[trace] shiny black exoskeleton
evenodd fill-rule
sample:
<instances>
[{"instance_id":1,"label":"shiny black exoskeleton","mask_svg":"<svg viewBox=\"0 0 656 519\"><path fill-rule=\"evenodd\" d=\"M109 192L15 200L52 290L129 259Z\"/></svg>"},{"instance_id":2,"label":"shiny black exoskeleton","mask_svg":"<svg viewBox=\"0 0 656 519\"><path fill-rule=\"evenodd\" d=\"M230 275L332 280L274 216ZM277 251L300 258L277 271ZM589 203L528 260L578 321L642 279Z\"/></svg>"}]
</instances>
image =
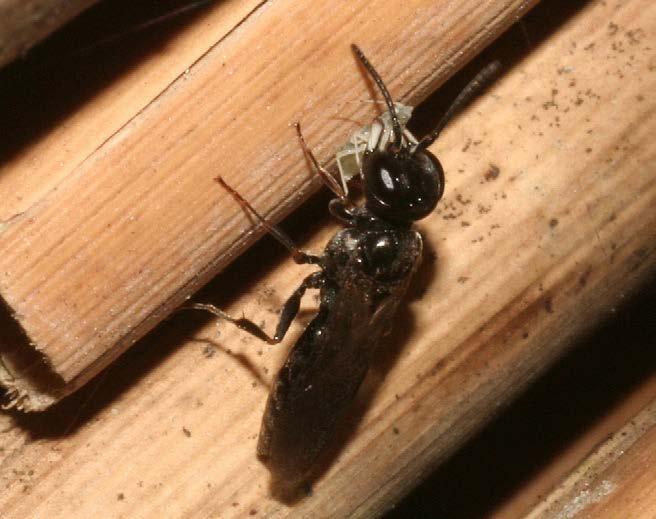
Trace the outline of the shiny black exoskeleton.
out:
<instances>
[{"instance_id":1,"label":"shiny black exoskeleton","mask_svg":"<svg viewBox=\"0 0 656 519\"><path fill-rule=\"evenodd\" d=\"M387 150L382 152L377 150L365 154L363 164L363 175L367 208L378 217L397 222L415 221L429 215L435 208L444 191L444 175L442 167L437 158L431 152L420 150L413 154L405 147L399 151Z\"/></svg>"},{"instance_id":2,"label":"shiny black exoskeleton","mask_svg":"<svg viewBox=\"0 0 656 519\"><path fill-rule=\"evenodd\" d=\"M438 159L426 149L435 139L457 107L462 104L481 83L480 76L468 85L434 131L418 143L412 144L405 138L390 95L381 78L358 47L353 45L353 51L380 89L392 118L394 139L383 148L364 152L362 164L363 189L366 202L364 207L355 206L346 196L342 188L328 172L321 168L306 145L297 124L298 135L304 151L326 184L338 197L330 202L330 212L346 226L330 240L321 256L313 256L300 251L282 231L271 225L233 189L221 179L217 179L244 208L256 216L273 236L289 249L297 263L315 263L320 270L308 276L285 304L274 336L270 337L250 320L232 318L212 305L196 304L191 307L212 312L270 343L280 342L298 311L302 296L308 288L320 289L320 306L316 316L293 347L273 383L264 414L257 449L275 477L289 486L295 486L307 479L319 454L325 445L337 421L352 400L365 375L383 335L389 330L398 306L421 259L422 237L412 226L413 222L427 216L434 210L444 191L444 171Z\"/></svg>"}]
</instances>

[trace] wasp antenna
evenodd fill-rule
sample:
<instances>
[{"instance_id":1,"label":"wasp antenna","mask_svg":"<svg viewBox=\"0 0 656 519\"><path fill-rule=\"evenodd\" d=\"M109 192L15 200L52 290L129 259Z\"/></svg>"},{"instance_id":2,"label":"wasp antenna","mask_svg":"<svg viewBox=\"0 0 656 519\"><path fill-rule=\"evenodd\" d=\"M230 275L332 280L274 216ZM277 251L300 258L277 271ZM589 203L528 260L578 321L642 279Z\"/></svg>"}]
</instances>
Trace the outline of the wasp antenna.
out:
<instances>
[{"instance_id":1,"label":"wasp antenna","mask_svg":"<svg viewBox=\"0 0 656 519\"><path fill-rule=\"evenodd\" d=\"M394 135L394 144L397 149L401 148L402 140L402 130L394 104L391 96L382 79L361 50L356 44L351 44L351 48L373 79L381 92L392 118L392 123Z\"/></svg>"},{"instance_id":2,"label":"wasp antenna","mask_svg":"<svg viewBox=\"0 0 656 519\"><path fill-rule=\"evenodd\" d=\"M415 151L426 148L434 142L444 128L450 121L454 115L467 105L475 95L479 93L498 73L501 68L501 63L498 61L493 61L487 65L467 84L456 98L442 117L434 130L428 135L423 138L415 148Z\"/></svg>"}]
</instances>

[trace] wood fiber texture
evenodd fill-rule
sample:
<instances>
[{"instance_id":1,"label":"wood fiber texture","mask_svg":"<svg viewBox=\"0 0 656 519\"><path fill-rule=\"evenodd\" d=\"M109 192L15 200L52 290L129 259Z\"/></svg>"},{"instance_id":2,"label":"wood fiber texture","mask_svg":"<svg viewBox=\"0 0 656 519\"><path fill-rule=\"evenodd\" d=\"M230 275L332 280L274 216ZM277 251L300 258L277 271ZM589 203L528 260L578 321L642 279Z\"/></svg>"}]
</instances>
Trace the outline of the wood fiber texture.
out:
<instances>
[{"instance_id":1,"label":"wood fiber texture","mask_svg":"<svg viewBox=\"0 0 656 519\"><path fill-rule=\"evenodd\" d=\"M399 100L416 104L534 3L517 0L459 3L419 0L397 4L381 1L303 3L279 0L260 4L221 2L177 35L182 57L154 53L138 75L131 69L98 98L90 99L91 108L81 106L48 134L15 153L7 164L0 191L6 193L5 221L0 234L0 295L30 344L3 341L1 382L11 390L16 408L41 410L89 380L184 301L258 237L249 218L213 180L219 173L273 221L282 218L318 188L318 178L310 173L290 124L302 120L306 137L324 163L354 128L342 119L369 121L378 111L377 104L356 102L371 94L348 46L355 38L383 72Z\"/></svg>"},{"instance_id":2,"label":"wood fiber texture","mask_svg":"<svg viewBox=\"0 0 656 519\"><path fill-rule=\"evenodd\" d=\"M210 517L371 517L383 513L566 350L580 334L605 317L626 296L653 274L656 243L655 105L652 93L656 90L656 5L646 0L585 3L506 72L487 93L458 118L431 148L444 164L448 186L439 210L418 225L427 243L427 254L388 344L376 362L327 453L312 495L291 504L277 500L266 470L255 457L256 438L270 381L317 304L310 296L304 300L300 317L283 345L267 346L231 327L199 315L177 314L150 334L89 385L41 414L7 414L2 440L0 509L5 517L131 516ZM173 279L183 279L229 244L250 241L253 225L211 179L220 171L265 214L278 217L290 208L279 200L310 188L311 181L287 121L302 120L308 141L325 163L352 127L335 115L368 119L374 108L350 102L369 96L345 43L356 39L387 81L395 98L411 103L432 88L441 66L452 67L446 47L494 4L442 3L394 5L400 31L368 38L392 14L353 2L348 13L315 11L310 20L294 13L295 4L271 2L255 13L189 72L189 86L182 79L64 180L59 188L32 209L64 228L73 217L89 223L89 240L103 216L112 215L107 241L117 229L134 229L137 237L122 243L157 266L165 254L180 261L152 290L161 290ZM211 284L201 297L237 316L242 312L271 330L282 302L313 268L295 266L272 241L263 241ZM338 227L326 217L325 199L319 208L306 207L287 221L303 249L319 250ZM74 183L91 170L98 175L88 196L106 199L94 215L71 214L65 222L52 211L57 201L81 194ZM237 73L249 78L248 87L233 85L253 104L247 109L204 97ZM132 272L138 265L89 263L87 289L96 281L132 274L137 287L147 272ZM146 302L154 300L153 292L134 289L142 297L115 309L112 322L125 322L129 311L146 323ZM255 23L294 42L279 59L276 44L248 39ZM52 349L64 376L72 377L85 356L67 354L60 344ZM328 38L312 36L311 25L327 18L339 29ZM2 240L31 255L17 231L6 230ZM264 71L248 63L259 52L266 52L271 65ZM183 123L182 112L197 110L207 115L196 124ZM302 75L287 61L293 53L304 53ZM101 285L87 297L101 303L110 289ZM284 123L268 128L263 117L272 111ZM198 283L223 264L218 261L196 279ZM51 264L72 275L62 256ZM238 129L239 153L227 139ZM156 220L163 230L153 239L149 234ZM16 224L27 232L30 218L21 217ZM266 127L270 139L251 142ZM226 71L219 79L213 74L214 63ZM93 341L84 352L88 356L101 344ZM146 152L157 158L138 167ZM409 81L422 69L424 82ZM173 102L186 88L184 105ZM272 90L266 70L278 79ZM70 336L84 332L77 323ZM105 173L105 160L116 176ZM153 188L149 176L162 182Z\"/></svg>"},{"instance_id":3,"label":"wood fiber texture","mask_svg":"<svg viewBox=\"0 0 656 519\"><path fill-rule=\"evenodd\" d=\"M30 48L84 10L94 4L97 0L1 0L0 5L0 68L13 60L20 58L28 52Z\"/></svg>"},{"instance_id":4,"label":"wood fiber texture","mask_svg":"<svg viewBox=\"0 0 656 519\"><path fill-rule=\"evenodd\" d=\"M610 518L624 516L635 518L648 518L653 517L656 504L656 402L652 401L620 429L616 431L600 445L548 495L544 501L527 515L527 519L534 519L548 517L561 518Z\"/></svg>"}]
</instances>

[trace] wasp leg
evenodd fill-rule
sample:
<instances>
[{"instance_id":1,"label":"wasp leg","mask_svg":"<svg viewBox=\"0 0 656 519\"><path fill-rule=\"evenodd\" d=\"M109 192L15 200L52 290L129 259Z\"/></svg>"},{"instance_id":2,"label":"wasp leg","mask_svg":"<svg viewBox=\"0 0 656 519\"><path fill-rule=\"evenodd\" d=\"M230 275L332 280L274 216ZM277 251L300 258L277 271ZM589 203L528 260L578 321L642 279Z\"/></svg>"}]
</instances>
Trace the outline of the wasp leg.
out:
<instances>
[{"instance_id":1,"label":"wasp leg","mask_svg":"<svg viewBox=\"0 0 656 519\"><path fill-rule=\"evenodd\" d=\"M299 310L301 300L305 292L308 288L321 289L325 283L325 278L323 270L311 274L305 278L301 284L288 299L282 309L280 317L274 337L275 342L280 342L284 337Z\"/></svg>"},{"instance_id":2,"label":"wasp leg","mask_svg":"<svg viewBox=\"0 0 656 519\"><path fill-rule=\"evenodd\" d=\"M215 180L230 193L230 194L244 209L254 215L256 218L269 233L291 253L294 260L297 264L321 264L321 257L305 253L296 247L291 238L278 227L270 223L254 209L250 203L246 200L233 188L225 182L221 176L217 176Z\"/></svg>"},{"instance_id":3,"label":"wasp leg","mask_svg":"<svg viewBox=\"0 0 656 519\"><path fill-rule=\"evenodd\" d=\"M319 164L313 153L307 145L301 131L300 123L296 122L295 125L300 144L306 157L310 162L326 186L346 205L352 205L348 199L345 191L331 174Z\"/></svg>"},{"instance_id":4,"label":"wasp leg","mask_svg":"<svg viewBox=\"0 0 656 519\"><path fill-rule=\"evenodd\" d=\"M270 344L276 344L278 341L268 336L266 332L251 320L245 317L239 318L234 318L214 305L203 303L191 303L180 308L180 310L199 310L208 312L216 316L233 324L242 330L256 337L261 340Z\"/></svg>"},{"instance_id":5,"label":"wasp leg","mask_svg":"<svg viewBox=\"0 0 656 519\"><path fill-rule=\"evenodd\" d=\"M354 217L351 208L350 204L346 203L341 199L337 198L338 199L332 199L329 203L329 211L333 217L337 219L341 222L348 226L353 226L354 222Z\"/></svg>"},{"instance_id":6,"label":"wasp leg","mask_svg":"<svg viewBox=\"0 0 656 519\"><path fill-rule=\"evenodd\" d=\"M353 204L347 196L346 186L342 187L332 175L324 168L320 166L313 153L307 145L301 131L300 123L296 122L295 125L300 143L304 153L315 169L325 184L338 198L332 199L329 203L329 210L332 215L346 225L352 225L354 219L352 214Z\"/></svg>"},{"instance_id":7,"label":"wasp leg","mask_svg":"<svg viewBox=\"0 0 656 519\"><path fill-rule=\"evenodd\" d=\"M246 317L234 318L214 305L203 303L194 303L181 307L180 310L199 310L208 312L235 325L242 330L269 344L276 344L282 341L292 322L299 310L301 299L305 292L309 288L320 288L325 284L325 280L322 270L309 275L286 301L281 311L280 317L274 337L270 337L262 328Z\"/></svg>"}]
</instances>

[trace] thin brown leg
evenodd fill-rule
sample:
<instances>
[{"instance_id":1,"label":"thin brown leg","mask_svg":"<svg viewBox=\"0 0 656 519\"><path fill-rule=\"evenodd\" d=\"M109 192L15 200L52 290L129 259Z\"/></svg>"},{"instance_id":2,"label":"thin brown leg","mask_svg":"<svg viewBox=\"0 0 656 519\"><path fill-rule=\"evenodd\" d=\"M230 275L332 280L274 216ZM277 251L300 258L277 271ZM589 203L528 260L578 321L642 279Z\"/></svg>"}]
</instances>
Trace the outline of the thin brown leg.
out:
<instances>
[{"instance_id":1,"label":"thin brown leg","mask_svg":"<svg viewBox=\"0 0 656 519\"><path fill-rule=\"evenodd\" d=\"M339 199L344 201L345 205L350 204L342 187L332 175L324 168L320 166L313 153L307 145L302 134L300 123L296 122L294 125L296 129L300 144L305 154L324 183Z\"/></svg>"},{"instance_id":2,"label":"thin brown leg","mask_svg":"<svg viewBox=\"0 0 656 519\"><path fill-rule=\"evenodd\" d=\"M295 262L301 264L321 264L321 258L317 256L311 255L304 252L297 248L289 236L276 226L271 224L252 207L250 203L243 198L236 190L226 183L222 177L218 176L215 180L248 212L254 215L257 219L270 234L285 247L290 251Z\"/></svg>"},{"instance_id":3,"label":"thin brown leg","mask_svg":"<svg viewBox=\"0 0 656 519\"><path fill-rule=\"evenodd\" d=\"M203 303L191 303L180 308L180 310L198 310L208 312L233 324L242 330L269 344L276 344L282 341L292 322L299 310L301 299L308 288L320 288L325 284L325 280L322 270L311 274L305 278L301 284L288 299L285 303L280 314L280 319L277 325L275 334L272 338L259 326L249 319L245 317L239 318L234 318L214 305Z\"/></svg>"}]
</instances>

